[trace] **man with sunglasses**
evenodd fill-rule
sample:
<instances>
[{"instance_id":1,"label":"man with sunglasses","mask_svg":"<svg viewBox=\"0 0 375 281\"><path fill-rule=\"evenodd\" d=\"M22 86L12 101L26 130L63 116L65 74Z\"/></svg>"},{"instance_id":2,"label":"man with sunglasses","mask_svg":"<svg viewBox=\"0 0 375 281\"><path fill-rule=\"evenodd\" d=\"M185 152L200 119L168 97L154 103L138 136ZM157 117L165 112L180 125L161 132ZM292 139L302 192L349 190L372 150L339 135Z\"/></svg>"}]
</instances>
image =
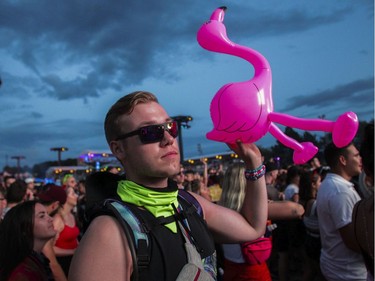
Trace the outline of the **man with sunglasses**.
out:
<instances>
[{"instance_id":1,"label":"man with sunglasses","mask_svg":"<svg viewBox=\"0 0 375 281\"><path fill-rule=\"evenodd\" d=\"M187 261L183 232L188 235L198 251L205 266L204 270L216 279L215 272L210 272L210 265L207 260L214 261L214 241L220 243L236 243L254 240L264 234L267 216L267 197L264 176L265 169L262 164L260 150L253 144L246 144L238 142L229 146L246 163L247 192L241 214L213 203L195 194L191 194L200 205L205 223L195 220L194 213L184 217L184 206L177 198L178 190L175 183L167 179L178 173L180 168L180 154L177 140L178 132L177 125L158 102L157 98L151 93L139 91L125 96L117 101L108 112L105 121L105 130L106 138L112 152L122 164L126 173L126 180L118 181L117 192L122 201L137 206L143 217L162 219L166 221L162 225L149 228L152 239L159 242L151 245L152 251L146 280L175 280ZM117 220L110 216L98 216L91 223L80 243L73 259L68 280L102 280L131 280L134 268L129 244Z\"/></svg>"}]
</instances>

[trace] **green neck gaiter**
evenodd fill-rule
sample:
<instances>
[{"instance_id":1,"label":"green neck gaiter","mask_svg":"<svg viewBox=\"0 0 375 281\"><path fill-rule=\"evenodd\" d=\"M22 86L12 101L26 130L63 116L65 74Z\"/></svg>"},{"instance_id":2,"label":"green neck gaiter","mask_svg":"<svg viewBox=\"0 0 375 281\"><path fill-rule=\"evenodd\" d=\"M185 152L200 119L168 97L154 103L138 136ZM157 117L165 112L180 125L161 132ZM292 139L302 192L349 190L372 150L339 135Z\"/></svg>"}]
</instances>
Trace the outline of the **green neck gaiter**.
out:
<instances>
[{"instance_id":1,"label":"green neck gaiter","mask_svg":"<svg viewBox=\"0 0 375 281\"><path fill-rule=\"evenodd\" d=\"M178 199L177 201L178 190L168 191L163 191L152 189L147 188L128 180L123 180L118 182L117 192L121 199L125 202L133 204L140 207L143 207L152 213L156 217L168 217L174 214L174 208L172 207L172 203L177 209L178 205ZM172 232L177 233L177 225L176 222L174 222L164 225L169 228Z\"/></svg>"}]
</instances>

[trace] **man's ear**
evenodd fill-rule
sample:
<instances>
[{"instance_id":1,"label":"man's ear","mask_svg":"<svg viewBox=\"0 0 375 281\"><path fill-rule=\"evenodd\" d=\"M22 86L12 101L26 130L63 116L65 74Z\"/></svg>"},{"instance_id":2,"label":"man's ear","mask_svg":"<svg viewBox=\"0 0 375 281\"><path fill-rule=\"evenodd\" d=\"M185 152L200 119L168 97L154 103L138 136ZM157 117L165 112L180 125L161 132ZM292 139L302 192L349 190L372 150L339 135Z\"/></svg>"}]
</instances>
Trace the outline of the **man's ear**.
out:
<instances>
[{"instance_id":1,"label":"man's ear","mask_svg":"<svg viewBox=\"0 0 375 281\"><path fill-rule=\"evenodd\" d=\"M109 146L112 153L117 159L123 159L124 157L124 150L123 145L121 145L119 141L111 141Z\"/></svg>"},{"instance_id":2,"label":"man's ear","mask_svg":"<svg viewBox=\"0 0 375 281\"><path fill-rule=\"evenodd\" d=\"M347 161L346 160L345 156L344 155L340 155L339 158L339 162L342 166L346 166Z\"/></svg>"}]
</instances>

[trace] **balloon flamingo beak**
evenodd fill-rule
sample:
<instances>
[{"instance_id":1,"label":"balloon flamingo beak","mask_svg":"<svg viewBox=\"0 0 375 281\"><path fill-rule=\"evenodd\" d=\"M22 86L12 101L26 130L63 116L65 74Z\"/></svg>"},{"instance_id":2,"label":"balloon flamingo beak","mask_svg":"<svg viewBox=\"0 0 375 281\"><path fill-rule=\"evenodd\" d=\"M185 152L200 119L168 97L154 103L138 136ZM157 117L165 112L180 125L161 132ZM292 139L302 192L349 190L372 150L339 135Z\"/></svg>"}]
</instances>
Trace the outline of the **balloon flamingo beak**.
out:
<instances>
[{"instance_id":1,"label":"balloon flamingo beak","mask_svg":"<svg viewBox=\"0 0 375 281\"><path fill-rule=\"evenodd\" d=\"M219 8L214 11L210 18L210 20L215 20L221 22L223 22L226 9L228 8L224 6L223 6Z\"/></svg>"}]
</instances>

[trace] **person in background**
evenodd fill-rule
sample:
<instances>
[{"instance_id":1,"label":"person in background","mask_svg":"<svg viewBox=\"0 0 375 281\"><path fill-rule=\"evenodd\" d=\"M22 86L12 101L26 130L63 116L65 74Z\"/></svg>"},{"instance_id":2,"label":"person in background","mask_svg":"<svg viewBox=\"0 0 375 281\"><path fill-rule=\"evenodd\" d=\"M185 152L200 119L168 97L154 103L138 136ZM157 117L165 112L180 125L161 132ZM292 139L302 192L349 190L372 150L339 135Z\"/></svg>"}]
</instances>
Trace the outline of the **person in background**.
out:
<instances>
[{"instance_id":1,"label":"person in background","mask_svg":"<svg viewBox=\"0 0 375 281\"><path fill-rule=\"evenodd\" d=\"M208 170L208 177L207 186L209 187L215 185L221 185L222 179L224 174L223 167L222 163L218 163L211 165L211 166Z\"/></svg>"},{"instance_id":2,"label":"person in background","mask_svg":"<svg viewBox=\"0 0 375 281\"><path fill-rule=\"evenodd\" d=\"M4 178L4 186L5 190L7 190L11 184L15 182L16 180L16 178L14 176L10 175L6 176Z\"/></svg>"},{"instance_id":3,"label":"person in background","mask_svg":"<svg viewBox=\"0 0 375 281\"><path fill-rule=\"evenodd\" d=\"M211 167L210 170L211 174L209 174L207 161L203 158L199 159L203 164L204 169L203 172L203 181L205 186L208 187L209 193L210 193L210 197L212 202L217 203L220 199L222 191L221 184L223 176L222 175L222 164L220 167L219 165L220 169L218 172L214 167Z\"/></svg>"},{"instance_id":4,"label":"person in background","mask_svg":"<svg viewBox=\"0 0 375 281\"><path fill-rule=\"evenodd\" d=\"M63 179L62 184L63 187L66 191L69 188L73 188L73 189L78 195L78 186L77 181L73 174L66 174Z\"/></svg>"},{"instance_id":5,"label":"person in background","mask_svg":"<svg viewBox=\"0 0 375 281\"><path fill-rule=\"evenodd\" d=\"M318 170L322 167L321 164L321 163L318 157L313 157L309 162L310 168L308 169L312 172L316 170Z\"/></svg>"},{"instance_id":6,"label":"person in background","mask_svg":"<svg viewBox=\"0 0 375 281\"><path fill-rule=\"evenodd\" d=\"M191 191L201 196L207 200L210 201L212 201L211 194L210 196L210 191L203 181L200 179L194 179L191 183Z\"/></svg>"},{"instance_id":7,"label":"person in background","mask_svg":"<svg viewBox=\"0 0 375 281\"><path fill-rule=\"evenodd\" d=\"M353 226L352 231L352 235L361 253L368 271L367 277L367 281L374 281L374 124L370 123L365 127L365 131L360 148L360 155L362 158L363 170L366 176L367 187L370 193L370 195L362 199L354 205L352 216L352 222Z\"/></svg>"},{"instance_id":8,"label":"person in background","mask_svg":"<svg viewBox=\"0 0 375 281\"><path fill-rule=\"evenodd\" d=\"M368 198L374 196L374 167L373 163L374 159L373 154L374 148L373 141L371 144L371 139L374 140L373 134L374 127L374 123L370 123L366 125L360 146L360 154L362 158L363 167L362 171L358 177L358 188L356 189L362 199Z\"/></svg>"},{"instance_id":9,"label":"person in background","mask_svg":"<svg viewBox=\"0 0 375 281\"><path fill-rule=\"evenodd\" d=\"M175 181L179 189L185 189L184 183L185 181L184 168L181 164L179 172L171 177L171 179Z\"/></svg>"},{"instance_id":10,"label":"person in background","mask_svg":"<svg viewBox=\"0 0 375 281\"><path fill-rule=\"evenodd\" d=\"M4 212L4 211L6 207L7 203L6 198L6 193L4 189L0 189L0 224L3 218Z\"/></svg>"},{"instance_id":11,"label":"person in background","mask_svg":"<svg viewBox=\"0 0 375 281\"><path fill-rule=\"evenodd\" d=\"M44 205L47 211L48 215L52 217L55 216L59 209L63 208L67 198L67 195L64 189L60 186L52 184L48 184L43 186L38 196L41 204ZM55 236L46 243L43 249L43 254L49 259L51 268L55 281L67 281L67 277L58 261L54 250L54 246L56 238Z\"/></svg>"},{"instance_id":12,"label":"person in background","mask_svg":"<svg viewBox=\"0 0 375 281\"><path fill-rule=\"evenodd\" d=\"M268 162L265 164L266 168L266 172L265 177L267 189L267 193L268 199L274 201L278 201L283 199L283 194L275 187L277 176L278 178L278 169L277 165L273 162Z\"/></svg>"},{"instance_id":13,"label":"person in background","mask_svg":"<svg viewBox=\"0 0 375 281\"><path fill-rule=\"evenodd\" d=\"M26 195L26 183L22 180L16 180L9 186L6 193L7 205L5 209L4 210L4 215L12 208L17 205L25 201Z\"/></svg>"},{"instance_id":14,"label":"person in background","mask_svg":"<svg viewBox=\"0 0 375 281\"><path fill-rule=\"evenodd\" d=\"M52 274L48 261L42 253L42 249L47 242L56 235L51 218L43 205L34 201L26 201L12 208L6 215L0 225L0 281L24 280L47 281L54 280Z\"/></svg>"},{"instance_id":15,"label":"person in background","mask_svg":"<svg viewBox=\"0 0 375 281\"><path fill-rule=\"evenodd\" d=\"M26 192L26 200L34 200L35 198L36 191L35 187L34 178L26 178L25 181L27 189Z\"/></svg>"},{"instance_id":16,"label":"person in background","mask_svg":"<svg viewBox=\"0 0 375 281\"><path fill-rule=\"evenodd\" d=\"M201 176L201 178L204 184L208 187L208 164L206 159L202 158L200 160L201 164L202 162L203 170Z\"/></svg>"},{"instance_id":17,"label":"person in background","mask_svg":"<svg viewBox=\"0 0 375 281\"><path fill-rule=\"evenodd\" d=\"M299 202L299 190L300 172L300 168L297 166L292 166L288 168L286 181L287 185L284 191L285 200L293 201L295 202Z\"/></svg>"},{"instance_id":18,"label":"person in background","mask_svg":"<svg viewBox=\"0 0 375 281\"><path fill-rule=\"evenodd\" d=\"M281 193L281 199L284 200L285 200L285 198L284 191L287 185L287 170L285 169L280 169L278 173L278 175L275 184L276 189L280 191Z\"/></svg>"},{"instance_id":19,"label":"person in background","mask_svg":"<svg viewBox=\"0 0 375 281\"><path fill-rule=\"evenodd\" d=\"M57 236L54 247L53 247L58 261L64 271L65 275L68 276L71 261L74 254L78 246L78 238L80 234L80 229L77 224L77 220L74 214L73 215L73 210L77 205L78 196L72 187L68 187L66 190L67 198L64 204L53 217L54 226L57 232Z\"/></svg>"},{"instance_id":20,"label":"person in background","mask_svg":"<svg viewBox=\"0 0 375 281\"><path fill-rule=\"evenodd\" d=\"M184 172L184 189L191 192L192 188L191 186L194 179L195 171L191 169L185 169Z\"/></svg>"},{"instance_id":21,"label":"person in background","mask_svg":"<svg viewBox=\"0 0 375 281\"><path fill-rule=\"evenodd\" d=\"M83 224L84 226L87 221L86 214L86 180L83 180L83 179L78 182L78 193L77 210L77 214L76 216L79 223L77 224L80 226L81 232L80 237L81 237L83 229Z\"/></svg>"},{"instance_id":22,"label":"person in background","mask_svg":"<svg viewBox=\"0 0 375 281\"><path fill-rule=\"evenodd\" d=\"M271 275L267 264L265 260L259 264L247 264L242 253L240 244L223 244L224 264L224 270L223 281L271 281ZM221 198L218 204L231 209L237 212L240 212L246 192L246 181L242 176L245 171L245 163L232 163L227 169L224 175L222 187L222 193ZM268 206L268 219L270 220L301 219L304 212L303 206L294 202L286 201L269 201ZM267 236L271 235L270 231L267 231Z\"/></svg>"},{"instance_id":23,"label":"person in background","mask_svg":"<svg viewBox=\"0 0 375 281\"><path fill-rule=\"evenodd\" d=\"M78 202L85 199L86 193L86 181L83 179L82 179L78 181Z\"/></svg>"},{"instance_id":24,"label":"person in background","mask_svg":"<svg viewBox=\"0 0 375 281\"><path fill-rule=\"evenodd\" d=\"M305 258L303 274L303 281L321 281L325 280L320 269L320 264L321 242L319 224L316 207L316 196L321 183L321 177L317 170L301 172L300 187L299 191L300 203L304 206L305 210L303 221L305 227L306 233L304 244L304 256Z\"/></svg>"},{"instance_id":25,"label":"person in background","mask_svg":"<svg viewBox=\"0 0 375 281\"><path fill-rule=\"evenodd\" d=\"M298 258L303 256L303 246L305 230L303 223L301 219L295 219L293 220L285 220L275 221L278 227L275 231L275 239L276 249L278 253L278 276L281 281L289 280L290 270L293 263L289 262L300 259ZM287 169L286 178L286 183L287 185L284 191L285 200L297 203L299 203L299 189L301 166L293 165Z\"/></svg>"},{"instance_id":26,"label":"person in background","mask_svg":"<svg viewBox=\"0 0 375 281\"><path fill-rule=\"evenodd\" d=\"M320 187L317 196L317 209L322 247L320 259L320 265L322 273L327 280L366 280L367 276L367 270L358 246L353 236L352 214L354 205L361 199L359 195L355 190L354 185L351 181L352 177L359 175L362 169L362 164L361 157L358 150L352 143L342 148L337 148L332 142L326 146L324 151L325 159L331 171L327 174Z\"/></svg>"}]
</instances>

